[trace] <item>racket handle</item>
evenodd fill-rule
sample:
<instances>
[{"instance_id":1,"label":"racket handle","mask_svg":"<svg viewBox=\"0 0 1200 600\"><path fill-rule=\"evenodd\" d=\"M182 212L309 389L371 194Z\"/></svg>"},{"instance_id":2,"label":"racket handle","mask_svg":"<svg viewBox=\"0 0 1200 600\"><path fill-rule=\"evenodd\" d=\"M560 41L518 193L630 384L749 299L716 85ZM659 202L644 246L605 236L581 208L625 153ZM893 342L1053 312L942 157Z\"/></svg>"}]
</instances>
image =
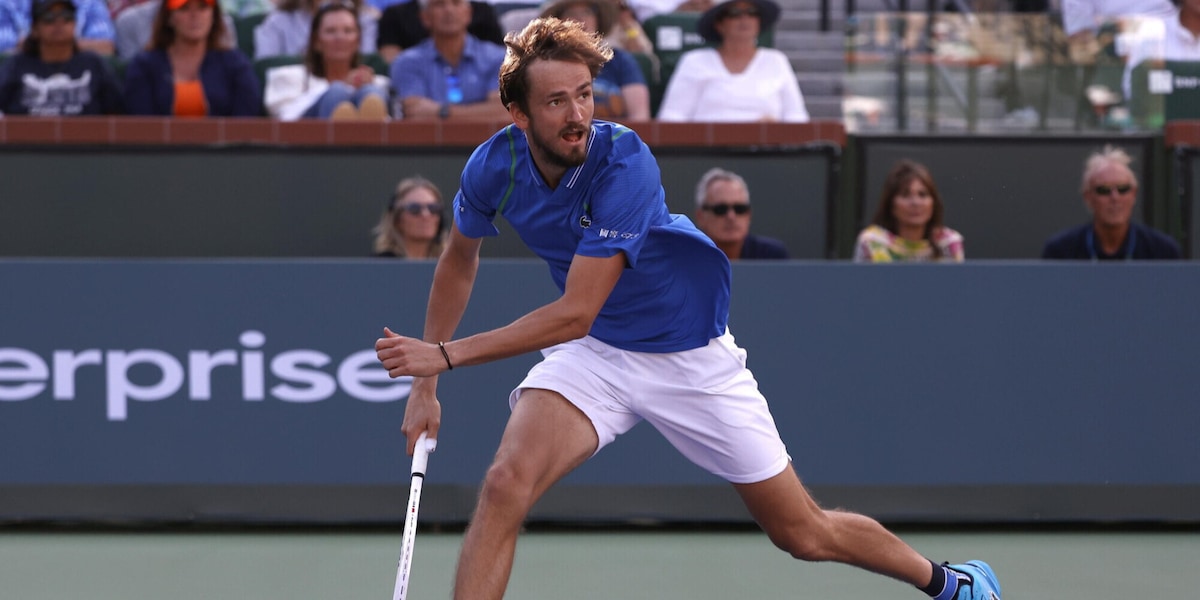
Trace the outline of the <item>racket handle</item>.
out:
<instances>
[{"instance_id":1,"label":"racket handle","mask_svg":"<svg viewBox=\"0 0 1200 600\"><path fill-rule=\"evenodd\" d=\"M429 454L436 446L436 440L427 439L427 432L422 432L418 438L414 452L411 471L412 475L419 475L424 476L427 467Z\"/></svg>"}]
</instances>

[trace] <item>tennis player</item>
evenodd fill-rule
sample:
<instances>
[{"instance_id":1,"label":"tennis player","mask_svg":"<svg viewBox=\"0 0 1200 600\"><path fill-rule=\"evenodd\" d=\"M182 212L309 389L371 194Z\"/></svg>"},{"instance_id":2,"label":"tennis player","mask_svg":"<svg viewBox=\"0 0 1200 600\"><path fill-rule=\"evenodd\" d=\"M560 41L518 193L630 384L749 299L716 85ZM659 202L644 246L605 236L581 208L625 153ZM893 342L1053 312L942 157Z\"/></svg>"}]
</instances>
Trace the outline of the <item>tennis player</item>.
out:
<instances>
[{"instance_id":1,"label":"tennis player","mask_svg":"<svg viewBox=\"0 0 1200 600\"><path fill-rule=\"evenodd\" d=\"M758 523L778 547L802 560L847 563L912 584L938 600L997 600L1001 590L989 565L978 561L946 566L929 561L869 517L819 508L799 481L763 396L726 326L732 269L725 255L684 216L668 214L656 158L631 129L593 119L592 81L612 52L576 24L551 18L536 20L506 40L508 52L500 73L500 94L514 121L476 149L464 169L454 206L454 228L434 275L423 340L400 336L386 329L376 345L378 357L392 377L416 376L402 425L410 454L421 431L436 439L442 414L435 390L439 373L538 350L545 356L510 395L511 415L467 529L456 574L455 598L462 600L502 599L510 576L517 537L529 510L550 486L644 419L690 460L733 485ZM478 267L481 238L498 234L492 220L502 215L534 252L547 262L562 296L501 328L450 341L468 303Z\"/></svg>"}]
</instances>

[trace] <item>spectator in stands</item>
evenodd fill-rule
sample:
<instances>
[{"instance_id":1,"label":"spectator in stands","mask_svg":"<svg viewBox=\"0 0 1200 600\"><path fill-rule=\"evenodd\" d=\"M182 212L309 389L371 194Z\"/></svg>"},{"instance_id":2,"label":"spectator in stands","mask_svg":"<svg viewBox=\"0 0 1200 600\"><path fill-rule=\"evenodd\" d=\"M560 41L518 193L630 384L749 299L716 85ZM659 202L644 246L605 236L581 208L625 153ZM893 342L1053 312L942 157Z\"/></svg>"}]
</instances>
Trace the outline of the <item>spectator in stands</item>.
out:
<instances>
[{"instance_id":1,"label":"spectator in stands","mask_svg":"<svg viewBox=\"0 0 1200 600\"><path fill-rule=\"evenodd\" d=\"M1147 61L1200 61L1200 0L1173 0L1178 7L1175 13L1164 21L1161 33L1132 46L1127 58L1123 83L1126 98L1132 98L1131 79L1132 70L1141 63ZM1145 89L1138 92L1145 93Z\"/></svg>"},{"instance_id":2,"label":"spectator in stands","mask_svg":"<svg viewBox=\"0 0 1200 600\"><path fill-rule=\"evenodd\" d=\"M374 249L377 256L416 259L437 259L442 252L448 227L443 211L442 196L437 186L430 181L419 176L413 176L400 181L390 202L373 231L375 235Z\"/></svg>"},{"instance_id":3,"label":"spectator in stands","mask_svg":"<svg viewBox=\"0 0 1200 600\"><path fill-rule=\"evenodd\" d=\"M154 21L160 7L160 2L149 0L127 7L115 17L116 43L116 55L123 60L128 61L148 46L154 27ZM227 12L222 16L225 26L225 35L224 44L231 48L237 48L236 32L234 20Z\"/></svg>"},{"instance_id":4,"label":"spectator in stands","mask_svg":"<svg viewBox=\"0 0 1200 600\"><path fill-rule=\"evenodd\" d=\"M1102 26L1130 17L1152 17L1165 19L1173 16L1175 11L1170 0L1062 0L1062 14L1064 31L1069 36L1078 39L1082 36L1093 36Z\"/></svg>"},{"instance_id":5,"label":"spectator in stands","mask_svg":"<svg viewBox=\"0 0 1200 600\"><path fill-rule=\"evenodd\" d=\"M712 239L731 261L742 259L788 259L788 253L782 242L772 238L750 234L751 216L750 194L746 182L740 175L720 168L713 168L706 172L699 181L696 190L696 203L695 220L697 227Z\"/></svg>"},{"instance_id":6,"label":"spectator in stands","mask_svg":"<svg viewBox=\"0 0 1200 600\"><path fill-rule=\"evenodd\" d=\"M653 42L650 40L631 6L624 0L605 0L615 7L617 14L616 26L606 40L612 48L620 48L628 52L655 57Z\"/></svg>"},{"instance_id":7,"label":"spectator in stands","mask_svg":"<svg viewBox=\"0 0 1200 600\"><path fill-rule=\"evenodd\" d=\"M772 0L728 0L703 13L697 25L698 34L717 47L691 50L683 54L667 85L657 118L664 121L747 122L770 121L807 122L809 117L794 70L785 54L773 48L759 48L757 44L760 31L774 26L780 16L780 7Z\"/></svg>"},{"instance_id":8,"label":"spectator in stands","mask_svg":"<svg viewBox=\"0 0 1200 600\"><path fill-rule=\"evenodd\" d=\"M407 0L384 8L378 27L378 53L389 66L402 51L419 43L429 37L429 32L421 18L421 5L419 0ZM504 32L501 28L492 5L481 0L470 0L471 14L467 32L471 35L481 40L503 45Z\"/></svg>"},{"instance_id":9,"label":"spectator in stands","mask_svg":"<svg viewBox=\"0 0 1200 600\"><path fill-rule=\"evenodd\" d=\"M647 35L631 6L624 0L597 0L611 5L615 23L610 27L605 41L614 49L621 49L631 53L644 55L649 58L657 72L658 61L654 51L654 45ZM541 15L553 0L542 6L533 5L527 8L518 8L506 11L499 21L500 27L505 33L521 31L529 22Z\"/></svg>"},{"instance_id":10,"label":"spectator in stands","mask_svg":"<svg viewBox=\"0 0 1200 600\"><path fill-rule=\"evenodd\" d=\"M109 10L110 16L114 23L119 16L126 10L134 6L148 2L149 0L108 0L106 4Z\"/></svg>"},{"instance_id":11,"label":"spectator in stands","mask_svg":"<svg viewBox=\"0 0 1200 600\"><path fill-rule=\"evenodd\" d=\"M622 49L613 47L613 58L603 66L593 83L594 117L598 119L621 121L644 121L650 119L650 93L640 66L631 54ZM581 23L586 31L607 38L617 19L616 6L607 0L556 0L545 9L540 16L572 20Z\"/></svg>"},{"instance_id":12,"label":"spectator in stands","mask_svg":"<svg viewBox=\"0 0 1200 600\"><path fill-rule=\"evenodd\" d=\"M71 0L35 0L31 33L24 40L21 53L7 60L0 70L0 112L11 115L60 116L118 114L123 111L120 89L106 59L92 52L79 49L75 39L75 3Z\"/></svg>"},{"instance_id":13,"label":"spectator in stands","mask_svg":"<svg viewBox=\"0 0 1200 600\"><path fill-rule=\"evenodd\" d=\"M254 33L254 60L277 56L302 56L309 38L311 21L316 8L326 3L320 0L279 0L277 7L267 14L263 22L256 27ZM364 6L360 0L354 0L350 3L359 16L361 34L360 51L364 54L375 54L379 12L369 5ZM335 2L344 2L348 0L331 0Z\"/></svg>"},{"instance_id":14,"label":"spectator in stands","mask_svg":"<svg viewBox=\"0 0 1200 600\"><path fill-rule=\"evenodd\" d=\"M126 109L131 114L191 117L212 116L260 116L262 112L259 82L248 59L241 53L222 44L225 33L220 5L213 0L161 0L149 49L137 54L126 69L125 98Z\"/></svg>"},{"instance_id":15,"label":"spectator in stands","mask_svg":"<svg viewBox=\"0 0 1200 600\"><path fill-rule=\"evenodd\" d=\"M105 56L112 55L114 50L114 28L109 9L103 0L75 0L75 43L81 49ZM17 51L31 31L34 0L0 0L0 53L9 53Z\"/></svg>"},{"instance_id":16,"label":"spectator in stands","mask_svg":"<svg viewBox=\"0 0 1200 600\"><path fill-rule=\"evenodd\" d=\"M274 0L220 0L223 13L227 19L232 19L251 16L264 15L275 7ZM128 9L145 4L157 5L153 0L108 0L108 6L114 22ZM232 26L228 29L233 30Z\"/></svg>"},{"instance_id":17,"label":"spectator in stands","mask_svg":"<svg viewBox=\"0 0 1200 600\"><path fill-rule=\"evenodd\" d=\"M399 3L405 2L409 0L365 0L365 4L372 7L379 12L380 16L388 8Z\"/></svg>"},{"instance_id":18,"label":"spectator in stands","mask_svg":"<svg viewBox=\"0 0 1200 600\"><path fill-rule=\"evenodd\" d=\"M349 4L325 4L314 15L303 65L286 65L267 70L264 98L268 114L288 121L300 118L320 118L386 120L390 81L362 63L359 40L361 33L357 16Z\"/></svg>"},{"instance_id":19,"label":"spectator in stands","mask_svg":"<svg viewBox=\"0 0 1200 600\"><path fill-rule=\"evenodd\" d=\"M404 118L483 119L498 121L512 120L499 99L498 71L505 55L505 48L476 38L467 32L471 10L468 0L419 0L421 4L421 20L430 32L430 37L402 53L391 65L391 75L394 92Z\"/></svg>"},{"instance_id":20,"label":"spectator in stands","mask_svg":"<svg viewBox=\"0 0 1200 600\"><path fill-rule=\"evenodd\" d=\"M703 13L713 7L713 0L630 0L629 4L640 22L661 14L677 12L692 13Z\"/></svg>"},{"instance_id":21,"label":"spectator in stands","mask_svg":"<svg viewBox=\"0 0 1200 600\"><path fill-rule=\"evenodd\" d=\"M1081 190L1085 205L1093 217L1090 223L1068 229L1055 235L1045 243L1042 255L1044 259L1104 260L1149 260L1178 259L1182 256L1178 244L1170 237L1150 227L1132 221L1132 212L1135 205L1138 187L1137 179L1130 167L1132 158L1121 149L1109 145L1089 156L1085 164Z\"/></svg>"},{"instance_id":22,"label":"spectator in stands","mask_svg":"<svg viewBox=\"0 0 1200 600\"><path fill-rule=\"evenodd\" d=\"M858 262L936 261L960 262L964 260L963 238L960 233L943 225L944 207L931 174L925 166L909 160L902 160L893 167L885 180L880 200L871 225L862 231L858 237L853 259Z\"/></svg>"}]
</instances>

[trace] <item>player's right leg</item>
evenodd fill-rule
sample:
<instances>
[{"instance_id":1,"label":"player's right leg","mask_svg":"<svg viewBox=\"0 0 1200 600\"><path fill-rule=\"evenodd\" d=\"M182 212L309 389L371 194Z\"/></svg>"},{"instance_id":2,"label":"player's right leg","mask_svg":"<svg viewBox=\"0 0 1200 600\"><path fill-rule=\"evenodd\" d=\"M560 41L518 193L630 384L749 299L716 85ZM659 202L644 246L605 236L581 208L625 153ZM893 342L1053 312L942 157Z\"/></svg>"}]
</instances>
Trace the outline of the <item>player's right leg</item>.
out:
<instances>
[{"instance_id":1,"label":"player's right leg","mask_svg":"<svg viewBox=\"0 0 1200 600\"><path fill-rule=\"evenodd\" d=\"M842 511L822 510L807 491L789 464L782 472L761 482L734 485L755 520L776 546L801 560L818 562L833 561L855 566L904 581L918 587L928 585L932 566L930 562L875 521L865 516Z\"/></svg>"},{"instance_id":2,"label":"player's right leg","mask_svg":"<svg viewBox=\"0 0 1200 600\"><path fill-rule=\"evenodd\" d=\"M461 600L498 600L503 597L511 571L517 536L530 509L548 488L590 457L598 447L598 437L590 419L558 393L541 389L524 389L514 406L494 460L485 477L476 509L466 533L456 576L454 598Z\"/></svg>"},{"instance_id":3,"label":"player's right leg","mask_svg":"<svg viewBox=\"0 0 1200 600\"><path fill-rule=\"evenodd\" d=\"M937 600L1000 600L1000 586L990 566L980 561L973 561L960 565L936 566L871 518L849 512L821 509L805 489L790 465L781 473L760 483L734 484L751 514L776 545L797 558L808 561L834 561L855 566L909 583Z\"/></svg>"}]
</instances>

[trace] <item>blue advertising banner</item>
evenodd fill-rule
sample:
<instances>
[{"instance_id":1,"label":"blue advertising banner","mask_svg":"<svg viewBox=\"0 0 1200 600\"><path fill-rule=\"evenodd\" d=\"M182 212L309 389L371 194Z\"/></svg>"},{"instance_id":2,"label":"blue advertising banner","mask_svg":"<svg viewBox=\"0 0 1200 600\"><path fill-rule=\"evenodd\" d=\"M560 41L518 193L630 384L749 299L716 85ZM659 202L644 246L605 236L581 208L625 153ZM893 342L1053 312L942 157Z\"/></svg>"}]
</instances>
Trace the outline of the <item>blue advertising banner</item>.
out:
<instances>
[{"instance_id":1,"label":"blue advertising banner","mask_svg":"<svg viewBox=\"0 0 1200 600\"><path fill-rule=\"evenodd\" d=\"M1081 265L1018 263L886 267L788 261L736 265L731 330L745 348L799 473L820 497L901 520L1200 519L1200 378L1195 373L1200 264ZM410 381L389 379L375 361L373 345L385 325L401 333L420 335L433 264L346 258L342 260L0 261L0 519L296 520L305 521L399 520L408 475L400 424ZM685 461L649 428L637 428L566 479L538 509L544 519L747 519L726 485ZM539 357L528 355L445 374L440 381L445 423L428 477L431 519L464 520L508 415L507 395ZM540 261L486 260L458 336L501 326L558 295Z\"/></svg>"}]
</instances>

